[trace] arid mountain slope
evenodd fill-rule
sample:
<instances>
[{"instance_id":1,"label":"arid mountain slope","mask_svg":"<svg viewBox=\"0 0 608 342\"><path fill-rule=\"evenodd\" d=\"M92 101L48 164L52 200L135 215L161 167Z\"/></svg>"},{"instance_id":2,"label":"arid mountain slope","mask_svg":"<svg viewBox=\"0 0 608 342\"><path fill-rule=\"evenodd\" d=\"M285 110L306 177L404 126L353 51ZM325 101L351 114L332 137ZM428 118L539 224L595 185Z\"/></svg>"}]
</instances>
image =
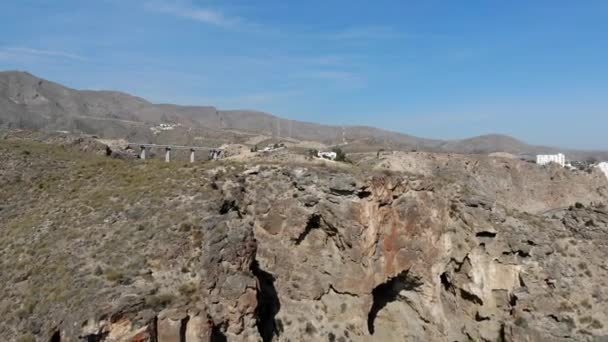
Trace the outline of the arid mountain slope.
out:
<instances>
[{"instance_id":1,"label":"arid mountain slope","mask_svg":"<svg viewBox=\"0 0 608 342\"><path fill-rule=\"evenodd\" d=\"M512 159L502 163L481 160L474 168L479 180L500 177L499 188L534 190L520 194L522 200L536 205L528 211L508 195L497 195L491 181L474 188L465 176L479 157L434 164L447 172L400 172L354 165L335 168L308 164L205 162L192 164L110 159L102 146L72 144L60 146L6 139L0 141L0 292L0 335L8 341L311 341L598 341L608 336L607 316L608 242L607 179L593 174L570 174L544 168L528 169L526 163ZM582 189L572 194L563 186L569 180ZM414 153L410 156L429 166L428 157ZM555 190L550 194L536 190L542 187Z\"/></svg>"},{"instance_id":2,"label":"arid mountain slope","mask_svg":"<svg viewBox=\"0 0 608 342\"><path fill-rule=\"evenodd\" d=\"M56 83L41 79L25 72L0 72L0 114L0 125L22 128L41 128L59 130L81 131L85 133L102 135L110 137L124 137L131 130L146 130L150 125L165 122L177 123L191 127L203 127L214 129L235 130L300 139L336 143L342 142L342 128L283 119L265 113L252 111L220 111L213 107L194 107L163 104L152 104L143 99L119 92L99 91L83 91L67 88ZM417 142L426 142L427 140L414 138L403 134L391 133L368 127L348 127L347 132L350 139L358 139L362 137L384 137L391 136L399 142L406 143L413 139Z\"/></svg>"},{"instance_id":3,"label":"arid mountain slope","mask_svg":"<svg viewBox=\"0 0 608 342\"><path fill-rule=\"evenodd\" d=\"M98 135L108 138L124 138L139 142L210 144L222 139L233 142L242 142L247 134L267 135L276 139L293 139L305 141L315 141L330 145L348 143L345 148L354 151L400 150L437 151L464 153L477 153L506 152L518 154L552 153L559 150L553 148L529 145L510 137L498 135L489 135L454 141L447 141L427 139L365 126L331 126L285 119L261 112L245 110L224 111L208 106L181 106L166 104L153 104L141 98L118 92L108 91L86 91L71 89L24 72L8 71L0 73L0 127L29 129L60 130ZM181 124L183 128L177 134L165 133L159 136L152 134L149 128L160 123L170 123ZM597 151L561 151L576 159L584 159L590 156L600 159L608 159L608 153Z\"/></svg>"}]
</instances>

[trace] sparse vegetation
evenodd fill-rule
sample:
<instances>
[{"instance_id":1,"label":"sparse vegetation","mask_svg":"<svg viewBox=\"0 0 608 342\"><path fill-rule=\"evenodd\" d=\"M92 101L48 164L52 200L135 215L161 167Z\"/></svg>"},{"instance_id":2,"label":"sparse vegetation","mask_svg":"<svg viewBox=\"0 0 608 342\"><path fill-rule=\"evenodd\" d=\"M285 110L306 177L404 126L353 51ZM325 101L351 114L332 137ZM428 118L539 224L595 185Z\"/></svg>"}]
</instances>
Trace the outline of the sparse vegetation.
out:
<instances>
[{"instance_id":1,"label":"sparse vegetation","mask_svg":"<svg viewBox=\"0 0 608 342\"><path fill-rule=\"evenodd\" d=\"M336 153L336 159L334 160L341 162L345 162L349 163L351 162L347 157L346 153L339 147L337 147L331 150Z\"/></svg>"},{"instance_id":2,"label":"sparse vegetation","mask_svg":"<svg viewBox=\"0 0 608 342\"><path fill-rule=\"evenodd\" d=\"M514 322L514 324L518 326L523 328L527 328L528 326L528 324L524 317L518 316Z\"/></svg>"},{"instance_id":3,"label":"sparse vegetation","mask_svg":"<svg viewBox=\"0 0 608 342\"><path fill-rule=\"evenodd\" d=\"M588 299L584 299L580 304L582 304L580 305L587 309L591 309L592 307L592 306Z\"/></svg>"},{"instance_id":4,"label":"sparse vegetation","mask_svg":"<svg viewBox=\"0 0 608 342\"><path fill-rule=\"evenodd\" d=\"M562 301L559 306L558 309L559 311L564 312L573 312L574 310L571 305L567 302L566 301Z\"/></svg>"},{"instance_id":5,"label":"sparse vegetation","mask_svg":"<svg viewBox=\"0 0 608 342\"><path fill-rule=\"evenodd\" d=\"M107 269L105 275L106 273L106 279L113 282L121 282L125 280L125 275L122 271L115 269Z\"/></svg>"},{"instance_id":6,"label":"sparse vegetation","mask_svg":"<svg viewBox=\"0 0 608 342\"><path fill-rule=\"evenodd\" d=\"M23 161L1 171L0 224L10 236L0 234L0 249L4 260L16 260L2 271L0 288L7 298L19 298L19 305L0 307L0 311L12 326L21 326L28 318L62 314L87 306L100 307L104 303L142 307L156 311L192 303L208 294L200 261L208 253L209 231L234 228L239 226L222 226L223 215L235 220L248 211L261 209L250 203L243 207L222 209L225 197L237 198L248 191L241 188L265 174L286 179L289 183L267 183L256 189L255 198L264 199L263 190L280 185L293 190L281 191L281 201L299 201L308 195L305 190L312 178L324 185L324 178L341 181L339 174L355 175L356 182L346 184L345 196L358 202L374 204L375 189L359 187L360 175L372 176L381 185L397 180L393 186L418 190L407 193L429 197L448 208L451 203L463 216L454 216L443 232L456 235L464 228L457 226L467 220L465 230L489 222L501 229L494 245L502 246L504 236L517 235L509 231L542 229L551 236L522 236L513 240L514 246L523 243L530 251L522 271L532 264L542 267L543 258L564 263L563 258L552 253L575 256L559 271L592 277L591 270L599 276L604 272L594 260L581 254L590 243L560 226L563 215L553 220L496 204L488 214L490 218L478 217L464 206L461 197L482 195L486 189L463 182L461 175L445 172L431 182L419 175L377 170L367 174L359 165L303 162L297 179L289 173L295 171L280 163L260 164L254 175L242 171L251 169L250 165L229 161L195 165L157 161L114 160L75 152L64 154L61 149L28 145L26 155L5 146L11 142L0 141L0 158ZM591 316L577 317L583 312L602 310L601 288L594 292L592 303L591 294L564 294L562 279L555 279L546 289L560 305L558 310L569 313L573 320L567 327L574 330L574 320L590 331L604 328L601 322ZM312 335L327 334L321 313L332 312L330 307L319 307L314 319L299 325L299 333ZM463 255L479 244L477 240L451 239L450 252ZM417 197L402 215L414 222L424 201ZM527 327L531 316L516 309L512 322L521 327ZM386 199L391 202L382 212L409 199L402 195ZM446 188L454 195L444 205L441 191ZM590 205L573 211L575 215L581 211L586 215L595 209ZM293 280L293 290L306 291L304 283ZM524 273L527 285L534 283L534 273ZM345 303L336 308L343 313L349 312ZM310 208L314 208L319 199L310 199ZM375 159L373 150L366 158ZM502 223L506 215L510 225ZM325 234L320 229L313 233Z\"/></svg>"},{"instance_id":7,"label":"sparse vegetation","mask_svg":"<svg viewBox=\"0 0 608 342\"><path fill-rule=\"evenodd\" d=\"M306 153L308 157L313 158L318 156L319 151L315 149L308 149Z\"/></svg>"},{"instance_id":8,"label":"sparse vegetation","mask_svg":"<svg viewBox=\"0 0 608 342\"><path fill-rule=\"evenodd\" d=\"M186 296L189 297L193 295L197 290L197 286L195 283L191 282L188 283L184 284L182 284L178 289L181 294Z\"/></svg>"},{"instance_id":9,"label":"sparse vegetation","mask_svg":"<svg viewBox=\"0 0 608 342\"><path fill-rule=\"evenodd\" d=\"M155 295L147 297L145 302L146 306L152 309L158 310L169 305L170 304L175 300L175 296L171 294L167 293L162 293L164 294Z\"/></svg>"},{"instance_id":10,"label":"sparse vegetation","mask_svg":"<svg viewBox=\"0 0 608 342\"><path fill-rule=\"evenodd\" d=\"M35 336L29 333L24 335L23 335L18 338L17 341L18 342L36 342Z\"/></svg>"},{"instance_id":11,"label":"sparse vegetation","mask_svg":"<svg viewBox=\"0 0 608 342\"><path fill-rule=\"evenodd\" d=\"M19 320L48 316L92 304L100 295L118 298L133 281L148 277L151 267L158 267L167 261L167 249L161 246L171 244L202 245L201 229L194 229L190 218L201 202L184 200L202 195L199 189L209 186L196 176L214 167L226 166L229 170L230 163L184 165L153 160L142 162L130 160L117 160L50 145L25 141L14 142L0 139L0 160L16 161L8 168L2 164L0 200L0 225L5 231L0 237L0 246L4 260L19 260L10 267L2 267L0 289L4 296L26 296L21 305L6 312L3 320L16 326ZM166 290L159 295L150 295L145 302L151 307L165 307L175 298ZM11 279L24 279L28 293L15 292L15 283ZM187 285L180 290L185 293L192 293L192 286ZM127 292L138 293L135 287ZM2 206L6 203L11 203L10 207ZM174 272L182 274L178 267ZM158 289L163 292L163 284Z\"/></svg>"},{"instance_id":12,"label":"sparse vegetation","mask_svg":"<svg viewBox=\"0 0 608 342\"><path fill-rule=\"evenodd\" d=\"M598 320L597 319L593 319L592 323L588 326L591 328L594 329L603 329L604 325Z\"/></svg>"}]
</instances>

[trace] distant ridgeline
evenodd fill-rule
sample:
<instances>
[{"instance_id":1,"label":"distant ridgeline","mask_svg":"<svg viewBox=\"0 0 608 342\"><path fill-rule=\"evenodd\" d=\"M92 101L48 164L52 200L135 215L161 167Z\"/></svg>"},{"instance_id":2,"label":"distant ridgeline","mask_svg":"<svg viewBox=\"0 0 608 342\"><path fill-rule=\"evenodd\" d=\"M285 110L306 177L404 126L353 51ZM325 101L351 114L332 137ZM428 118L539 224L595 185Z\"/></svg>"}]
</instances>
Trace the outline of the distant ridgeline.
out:
<instances>
[{"instance_id":1,"label":"distant ridgeline","mask_svg":"<svg viewBox=\"0 0 608 342\"><path fill-rule=\"evenodd\" d=\"M549 155L562 152L573 160L586 160L592 157L598 160L608 160L608 151L591 151L561 150L551 147L531 145L506 135L490 134L459 140L428 139L367 126L330 125L292 120L253 110L221 110L211 106L184 106L169 104L156 104L139 97L116 91L95 91L71 89L60 84L45 80L25 72L11 71L0 71L0 127L5 128L70 132L94 135L109 139L121 139L160 144L219 146L231 143L246 143L257 135L271 137L272 144L282 140L316 142L329 146L343 146L347 152L376 152L380 150L484 154L503 152L518 156L534 156L541 153Z\"/></svg>"}]
</instances>

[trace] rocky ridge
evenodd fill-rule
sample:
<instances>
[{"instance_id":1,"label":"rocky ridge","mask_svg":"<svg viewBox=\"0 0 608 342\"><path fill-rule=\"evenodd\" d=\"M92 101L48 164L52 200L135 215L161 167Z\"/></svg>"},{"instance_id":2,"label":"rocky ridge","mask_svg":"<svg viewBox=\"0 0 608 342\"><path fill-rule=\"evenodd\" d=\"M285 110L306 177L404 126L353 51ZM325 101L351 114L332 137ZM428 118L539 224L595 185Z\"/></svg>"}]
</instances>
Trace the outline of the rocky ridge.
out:
<instances>
[{"instance_id":1,"label":"rocky ridge","mask_svg":"<svg viewBox=\"0 0 608 342\"><path fill-rule=\"evenodd\" d=\"M16 341L372 341L565 341L569 340L592 341L608 336L606 296L608 225L606 178L583 174L571 175L548 169L529 171L526 162L507 160L510 177L502 177L500 185L472 187L459 163L449 165L450 172L398 172L357 167L339 168L273 163L252 164L231 162L188 164L118 160L79 152L74 148L7 139L0 141L0 225L3 231L0 243L1 276L0 335ZM506 186L515 189L543 187L555 189L553 195L533 191L522 193L522 199L535 204L533 211L515 203L514 196L497 195L495 189ZM506 166L483 160L477 179L496 177ZM582 190L562 196L564 177Z\"/></svg>"}]
</instances>

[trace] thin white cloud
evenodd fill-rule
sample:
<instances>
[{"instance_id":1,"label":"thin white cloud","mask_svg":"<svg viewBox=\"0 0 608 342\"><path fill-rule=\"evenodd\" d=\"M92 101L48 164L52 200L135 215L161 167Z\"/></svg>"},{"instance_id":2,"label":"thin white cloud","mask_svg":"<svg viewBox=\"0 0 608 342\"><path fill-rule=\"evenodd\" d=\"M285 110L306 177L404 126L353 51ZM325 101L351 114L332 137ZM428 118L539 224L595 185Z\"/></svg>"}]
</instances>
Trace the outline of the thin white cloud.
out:
<instances>
[{"instance_id":1,"label":"thin white cloud","mask_svg":"<svg viewBox=\"0 0 608 342\"><path fill-rule=\"evenodd\" d=\"M36 49L24 47L5 47L0 49L0 51L4 57L17 57L22 56L45 57L60 58L64 59L79 60L84 61L87 59L79 55L63 51L49 50Z\"/></svg>"},{"instance_id":2,"label":"thin white cloud","mask_svg":"<svg viewBox=\"0 0 608 342\"><path fill-rule=\"evenodd\" d=\"M153 1L145 3L145 8L152 11L168 14L179 17L194 20L215 26L227 28L237 28L243 26L245 23L242 18L235 16L229 16L220 11L206 8L201 8L180 2L175 2Z\"/></svg>"}]
</instances>

